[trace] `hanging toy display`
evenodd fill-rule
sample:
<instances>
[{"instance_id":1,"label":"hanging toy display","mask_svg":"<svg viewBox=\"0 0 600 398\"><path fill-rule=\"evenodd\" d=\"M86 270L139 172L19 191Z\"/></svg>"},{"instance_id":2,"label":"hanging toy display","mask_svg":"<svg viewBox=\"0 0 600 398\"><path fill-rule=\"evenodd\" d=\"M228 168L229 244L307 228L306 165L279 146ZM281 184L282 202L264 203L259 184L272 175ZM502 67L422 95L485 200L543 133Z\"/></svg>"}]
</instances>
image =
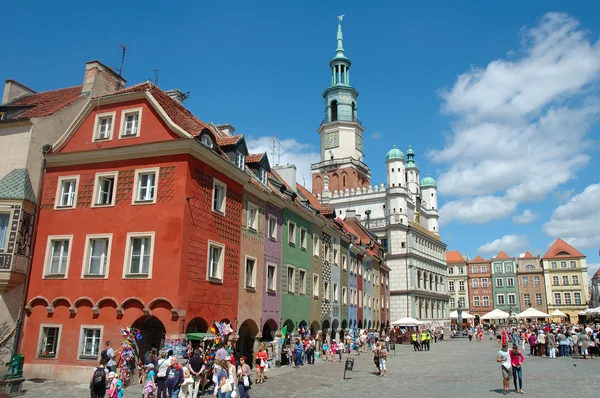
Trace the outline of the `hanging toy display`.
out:
<instances>
[{"instance_id":1,"label":"hanging toy display","mask_svg":"<svg viewBox=\"0 0 600 398\"><path fill-rule=\"evenodd\" d=\"M131 373L134 368L137 361L138 353L138 349L136 340L141 340L143 337L140 330L130 327L120 329L123 337L123 343L122 341L120 356L118 364L119 372L119 378L122 382L124 386L128 386L131 382Z\"/></svg>"}]
</instances>

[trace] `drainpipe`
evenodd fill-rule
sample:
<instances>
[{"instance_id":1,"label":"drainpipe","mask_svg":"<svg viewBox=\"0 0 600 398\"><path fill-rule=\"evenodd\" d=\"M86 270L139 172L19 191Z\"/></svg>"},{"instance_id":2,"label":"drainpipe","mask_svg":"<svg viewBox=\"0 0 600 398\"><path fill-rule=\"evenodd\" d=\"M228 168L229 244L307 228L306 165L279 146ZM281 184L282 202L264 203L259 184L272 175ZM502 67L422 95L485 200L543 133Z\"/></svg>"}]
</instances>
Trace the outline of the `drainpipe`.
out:
<instances>
[{"instance_id":1,"label":"drainpipe","mask_svg":"<svg viewBox=\"0 0 600 398\"><path fill-rule=\"evenodd\" d=\"M409 245L409 241L410 225L408 225L406 239L406 246L405 267L406 288L407 308L407 317L410 317L409 312L409 305L410 307L409 298L409 281L408 276L409 278L408 267L408 263Z\"/></svg>"},{"instance_id":2,"label":"drainpipe","mask_svg":"<svg viewBox=\"0 0 600 398\"><path fill-rule=\"evenodd\" d=\"M26 273L24 290L18 317L16 323L12 354L13 358L19 351L20 340L27 296L30 282L30 276L32 263L37 235L37 231L39 222L39 217L41 205L42 189L44 178L44 174L46 162L46 155L51 152L52 146L46 143L42 148L42 160L40 170L40 177L38 185L36 211L34 221L34 226L32 240L29 255L28 268Z\"/></svg>"}]
</instances>

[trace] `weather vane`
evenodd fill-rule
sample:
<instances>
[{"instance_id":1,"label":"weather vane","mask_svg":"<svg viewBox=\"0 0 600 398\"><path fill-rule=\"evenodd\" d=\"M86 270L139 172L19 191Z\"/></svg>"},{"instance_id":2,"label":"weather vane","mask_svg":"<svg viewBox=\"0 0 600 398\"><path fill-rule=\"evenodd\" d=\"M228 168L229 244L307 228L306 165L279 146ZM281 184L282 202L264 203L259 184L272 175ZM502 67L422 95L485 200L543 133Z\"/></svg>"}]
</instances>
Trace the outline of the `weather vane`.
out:
<instances>
[{"instance_id":1,"label":"weather vane","mask_svg":"<svg viewBox=\"0 0 600 398\"><path fill-rule=\"evenodd\" d=\"M342 22L343 18L345 15L346 14L341 14L343 15L340 15L337 17L340 23Z\"/></svg>"}]
</instances>

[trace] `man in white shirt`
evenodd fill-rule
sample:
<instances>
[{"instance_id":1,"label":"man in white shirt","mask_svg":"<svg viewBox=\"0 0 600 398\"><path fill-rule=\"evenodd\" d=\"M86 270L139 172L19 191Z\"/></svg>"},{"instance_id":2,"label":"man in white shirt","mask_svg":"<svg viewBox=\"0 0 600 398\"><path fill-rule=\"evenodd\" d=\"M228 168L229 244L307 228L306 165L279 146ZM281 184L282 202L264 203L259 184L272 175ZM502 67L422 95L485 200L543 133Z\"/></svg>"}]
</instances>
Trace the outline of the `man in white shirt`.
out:
<instances>
[{"instance_id":1,"label":"man in white shirt","mask_svg":"<svg viewBox=\"0 0 600 398\"><path fill-rule=\"evenodd\" d=\"M510 381L512 376L511 361L507 343L502 344L502 349L498 352L497 357L497 362L501 363L501 368L503 380L503 389L505 396L509 391L510 385Z\"/></svg>"}]
</instances>

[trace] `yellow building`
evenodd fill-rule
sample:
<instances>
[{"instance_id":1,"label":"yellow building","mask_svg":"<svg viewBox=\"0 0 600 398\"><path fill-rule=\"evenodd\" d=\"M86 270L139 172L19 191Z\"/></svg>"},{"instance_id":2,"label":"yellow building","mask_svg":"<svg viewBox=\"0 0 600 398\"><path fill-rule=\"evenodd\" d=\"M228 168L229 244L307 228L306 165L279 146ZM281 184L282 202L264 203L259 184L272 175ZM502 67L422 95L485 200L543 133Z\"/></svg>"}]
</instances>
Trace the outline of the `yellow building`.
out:
<instances>
[{"instance_id":1,"label":"yellow building","mask_svg":"<svg viewBox=\"0 0 600 398\"><path fill-rule=\"evenodd\" d=\"M578 321L578 313L587 308L588 278L586 256L559 238L553 244L549 250L542 258L542 264L544 271L544 275L548 310L549 314L557 308L569 316L567 321L574 322Z\"/></svg>"}]
</instances>

